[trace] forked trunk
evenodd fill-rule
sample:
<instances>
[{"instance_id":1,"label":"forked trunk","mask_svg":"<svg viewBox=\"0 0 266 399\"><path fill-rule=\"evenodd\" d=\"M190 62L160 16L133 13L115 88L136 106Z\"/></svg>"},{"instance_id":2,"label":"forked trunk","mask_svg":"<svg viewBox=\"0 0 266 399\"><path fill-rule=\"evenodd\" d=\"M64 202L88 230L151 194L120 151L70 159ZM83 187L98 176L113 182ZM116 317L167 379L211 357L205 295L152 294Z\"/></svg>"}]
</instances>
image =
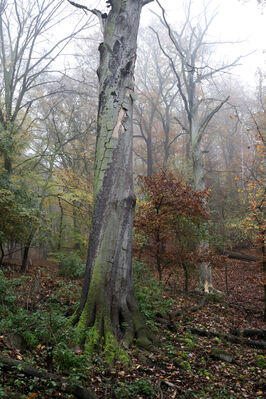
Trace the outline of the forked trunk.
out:
<instances>
[{"instance_id":1,"label":"forked trunk","mask_svg":"<svg viewBox=\"0 0 266 399\"><path fill-rule=\"evenodd\" d=\"M103 349L110 358L119 351L117 343L121 341L127 346L136 338L138 343L143 346L151 345L150 337L138 308L134 292L132 276L132 231L135 203L135 197L133 189L132 156L132 111L134 96L133 74L135 65L137 36L140 16L142 6L148 1L134 0L111 0L111 10L104 22L104 42L99 46L100 56L100 64L98 72L100 91L99 96L95 172L94 195L94 208L85 277L81 302L79 308L74 317L74 321L87 350L91 352L97 349Z\"/></svg>"}]
</instances>

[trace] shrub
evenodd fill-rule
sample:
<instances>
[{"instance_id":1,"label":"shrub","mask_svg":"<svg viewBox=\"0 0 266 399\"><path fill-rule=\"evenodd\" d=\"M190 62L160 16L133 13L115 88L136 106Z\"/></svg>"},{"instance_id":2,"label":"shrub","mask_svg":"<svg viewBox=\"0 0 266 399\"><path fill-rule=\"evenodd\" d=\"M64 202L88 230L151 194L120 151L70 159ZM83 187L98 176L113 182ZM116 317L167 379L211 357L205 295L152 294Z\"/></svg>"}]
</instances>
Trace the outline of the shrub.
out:
<instances>
[{"instance_id":1,"label":"shrub","mask_svg":"<svg viewBox=\"0 0 266 399\"><path fill-rule=\"evenodd\" d=\"M140 395L146 395L144 396L150 399L157 397L156 396L157 390L153 385L151 381L147 378L143 377L144 378L137 379L133 382L119 382L115 388L115 393L117 398L125 399L128 398L134 398Z\"/></svg>"},{"instance_id":2,"label":"shrub","mask_svg":"<svg viewBox=\"0 0 266 399\"><path fill-rule=\"evenodd\" d=\"M73 278L79 278L83 276L85 271L85 265L80 257L77 253L73 252L66 254L62 252L58 252L52 255L54 256L51 259L55 261L58 265L59 271L59 275L64 277Z\"/></svg>"},{"instance_id":3,"label":"shrub","mask_svg":"<svg viewBox=\"0 0 266 399\"><path fill-rule=\"evenodd\" d=\"M59 342L54 349L53 356L59 370L70 370L74 368L81 368L84 361L83 356L78 356L63 342Z\"/></svg>"},{"instance_id":4,"label":"shrub","mask_svg":"<svg viewBox=\"0 0 266 399\"><path fill-rule=\"evenodd\" d=\"M151 272L146 266L139 262L135 261L133 262L134 269L134 279L135 289L136 295L141 312L146 316L147 323L152 325L156 319L156 315L160 314L160 315L164 316L168 312L175 301L171 298L163 296L163 284L159 282L153 277Z\"/></svg>"},{"instance_id":5,"label":"shrub","mask_svg":"<svg viewBox=\"0 0 266 399\"><path fill-rule=\"evenodd\" d=\"M146 259L148 258L157 271L160 280L162 280L163 273L171 268L174 269L178 266L184 269L186 280L186 290L188 286L188 267L196 263L202 255L197 251L197 247L202 238L206 239L206 233L202 221L208 219L205 204L208 196L207 191L200 192L192 190L187 184L175 178L172 172L161 171L160 173L151 177L139 176L138 181L140 188L140 193L144 199L138 203L135 220L136 239L135 242L137 253L141 255L145 252Z\"/></svg>"}]
</instances>

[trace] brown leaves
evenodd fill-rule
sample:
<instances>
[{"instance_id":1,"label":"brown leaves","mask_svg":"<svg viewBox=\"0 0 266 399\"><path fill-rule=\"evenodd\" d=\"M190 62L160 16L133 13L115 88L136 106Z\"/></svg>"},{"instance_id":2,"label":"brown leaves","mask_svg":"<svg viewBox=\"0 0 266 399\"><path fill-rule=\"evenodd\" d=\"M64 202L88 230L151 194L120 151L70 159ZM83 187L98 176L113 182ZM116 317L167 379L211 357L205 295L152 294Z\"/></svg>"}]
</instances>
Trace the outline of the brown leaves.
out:
<instances>
[{"instance_id":1,"label":"brown leaves","mask_svg":"<svg viewBox=\"0 0 266 399\"><path fill-rule=\"evenodd\" d=\"M135 221L136 232L138 235L136 244L138 253L145 251L145 254L152 258L151 262L155 264L158 272L161 277L163 271L174 265L183 266L184 262L193 263L198 255L196 248L199 233L198 228L203 219L208 219L205 204L208 197L208 191L198 192L193 190L184 182L180 179L175 178L174 174L170 171L161 170L158 174L151 177L139 176L138 181L140 188L140 193L143 200L136 202L138 203ZM141 242L139 235L143 237Z\"/></svg>"}]
</instances>

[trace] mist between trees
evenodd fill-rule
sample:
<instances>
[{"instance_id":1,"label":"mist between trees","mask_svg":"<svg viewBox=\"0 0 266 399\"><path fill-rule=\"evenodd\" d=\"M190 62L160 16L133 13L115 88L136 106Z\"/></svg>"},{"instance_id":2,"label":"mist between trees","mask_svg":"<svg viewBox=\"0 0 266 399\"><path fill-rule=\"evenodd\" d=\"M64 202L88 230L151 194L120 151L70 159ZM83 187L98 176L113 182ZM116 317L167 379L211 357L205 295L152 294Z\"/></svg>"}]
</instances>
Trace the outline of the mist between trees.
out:
<instances>
[{"instance_id":1,"label":"mist between trees","mask_svg":"<svg viewBox=\"0 0 266 399\"><path fill-rule=\"evenodd\" d=\"M79 347L87 353L102 352L108 362L118 359L128 362L127 348L134 344L146 349L156 347L156 334L146 322L135 293L132 259L136 259L167 289L176 289L221 295L221 285L212 269L223 268L228 250L253 248L265 273L265 260L263 207L265 192L263 184L265 141L265 73L258 65L256 90L252 91L233 75L234 68L249 56L237 53L233 59L222 62L216 58L217 49L224 45L209 37L209 30L217 17L207 8L202 8L196 19L192 0L184 4L184 20L179 25L170 21L163 3L156 0L158 7L150 27L139 27L141 9L153 0L111 0L101 4L103 11L95 10L93 4L60 1L0 0L0 264L3 271L10 265L18 265L22 274L38 265L41 269L51 262L65 278L83 278L81 298L70 317ZM225 269L225 293L229 293L230 280ZM133 229L134 213L138 216Z\"/></svg>"}]
</instances>

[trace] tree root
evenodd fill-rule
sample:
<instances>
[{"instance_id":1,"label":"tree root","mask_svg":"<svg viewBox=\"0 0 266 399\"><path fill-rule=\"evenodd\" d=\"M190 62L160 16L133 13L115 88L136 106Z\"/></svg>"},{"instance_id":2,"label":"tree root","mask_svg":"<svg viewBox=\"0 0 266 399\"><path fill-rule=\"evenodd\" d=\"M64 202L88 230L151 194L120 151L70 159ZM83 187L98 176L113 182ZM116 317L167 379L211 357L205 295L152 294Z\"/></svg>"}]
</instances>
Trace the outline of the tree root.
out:
<instances>
[{"instance_id":1,"label":"tree root","mask_svg":"<svg viewBox=\"0 0 266 399\"><path fill-rule=\"evenodd\" d=\"M31 377L36 377L41 378L47 380L51 380L56 382L56 388L61 391L72 394L78 399L97 399L93 392L88 389L75 384L70 383L63 377L56 374L48 373L38 369L29 366L25 363L6 357L0 355L0 368L14 371L14 367L19 367L19 372Z\"/></svg>"},{"instance_id":2,"label":"tree root","mask_svg":"<svg viewBox=\"0 0 266 399\"><path fill-rule=\"evenodd\" d=\"M100 353L108 364L112 364L115 359L119 360L126 364L131 362L126 350L135 342L136 345L147 350L152 350L155 338L146 324L144 318L137 305L134 297L129 299L118 305L114 306L111 314L106 310L111 307L106 298L101 299L96 294L89 297L76 325L77 339L80 345L84 347L85 351L88 355L92 355L96 353Z\"/></svg>"}]
</instances>

